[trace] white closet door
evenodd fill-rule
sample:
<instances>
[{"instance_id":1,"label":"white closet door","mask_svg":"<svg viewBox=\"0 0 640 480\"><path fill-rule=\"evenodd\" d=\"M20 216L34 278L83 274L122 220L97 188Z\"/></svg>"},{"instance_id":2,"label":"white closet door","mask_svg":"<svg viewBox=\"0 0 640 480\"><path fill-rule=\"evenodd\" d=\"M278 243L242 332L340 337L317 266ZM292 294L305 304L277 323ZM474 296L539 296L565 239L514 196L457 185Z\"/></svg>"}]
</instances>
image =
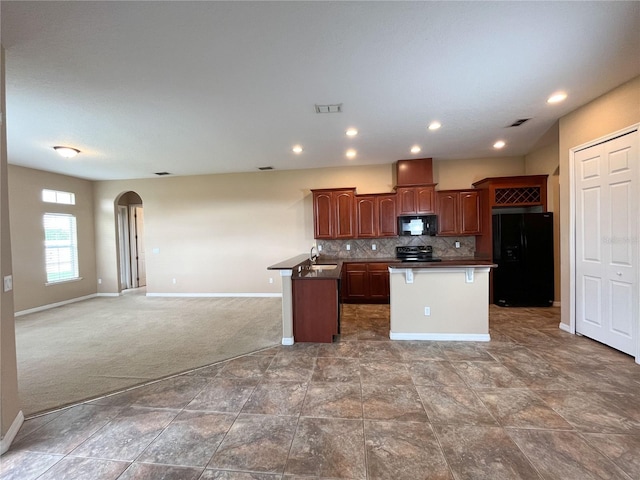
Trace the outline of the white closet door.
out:
<instances>
[{"instance_id":1,"label":"white closet door","mask_svg":"<svg viewBox=\"0 0 640 480\"><path fill-rule=\"evenodd\" d=\"M575 153L574 174L576 185L576 332L596 340L631 355L635 355L640 321L639 302L640 293L638 260L639 214L638 188L638 133L637 131L585 149Z\"/></svg>"}]
</instances>

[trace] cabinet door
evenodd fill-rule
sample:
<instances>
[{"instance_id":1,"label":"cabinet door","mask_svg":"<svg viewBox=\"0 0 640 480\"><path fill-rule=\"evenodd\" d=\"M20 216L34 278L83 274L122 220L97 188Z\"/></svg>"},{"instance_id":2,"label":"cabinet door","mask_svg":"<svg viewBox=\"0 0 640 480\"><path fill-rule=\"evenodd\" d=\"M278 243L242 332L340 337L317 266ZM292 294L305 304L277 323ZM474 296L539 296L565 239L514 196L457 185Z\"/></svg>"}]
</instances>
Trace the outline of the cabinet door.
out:
<instances>
[{"instance_id":1,"label":"cabinet door","mask_svg":"<svg viewBox=\"0 0 640 480\"><path fill-rule=\"evenodd\" d=\"M356 213L358 230L357 234L358 238L376 237L378 233L377 224L378 216L375 196L356 196Z\"/></svg>"},{"instance_id":2,"label":"cabinet door","mask_svg":"<svg viewBox=\"0 0 640 480\"><path fill-rule=\"evenodd\" d=\"M333 336L338 330L338 303L337 284L336 280L292 280L293 328L295 342L332 342Z\"/></svg>"},{"instance_id":3,"label":"cabinet door","mask_svg":"<svg viewBox=\"0 0 640 480\"><path fill-rule=\"evenodd\" d=\"M398 215L407 215L416 214L417 199L416 198L416 190L412 187L403 187L401 188L397 188L398 211Z\"/></svg>"},{"instance_id":4,"label":"cabinet door","mask_svg":"<svg viewBox=\"0 0 640 480\"><path fill-rule=\"evenodd\" d=\"M346 265L346 296L345 301L352 301L363 300L368 297L368 280L367 263L354 263Z\"/></svg>"},{"instance_id":5,"label":"cabinet door","mask_svg":"<svg viewBox=\"0 0 640 480\"><path fill-rule=\"evenodd\" d=\"M396 201L396 195L385 195L377 198L378 202L378 217L379 221L378 226L378 233L380 237L397 236L397 224Z\"/></svg>"},{"instance_id":6,"label":"cabinet door","mask_svg":"<svg viewBox=\"0 0 640 480\"><path fill-rule=\"evenodd\" d=\"M314 238L319 239L329 239L333 238L334 231L333 233L334 212L331 192L313 192L314 218Z\"/></svg>"},{"instance_id":7,"label":"cabinet door","mask_svg":"<svg viewBox=\"0 0 640 480\"><path fill-rule=\"evenodd\" d=\"M458 192L437 192L438 232L439 235L456 235L458 232Z\"/></svg>"},{"instance_id":8,"label":"cabinet door","mask_svg":"<svg viewBox=\"0 0 640 480\"><path fill-rule=\"evenodd\" d=\"M429 186L427 187L415 187L416 209L416 214L431 214L435 212L434 195L435 190L433 186Z\"/></svg>"},{"instance_id":9,"label":"cabinet door","mask_svg":"<svg viewBox=\"0 0 640 480\"><path fill-rule=\"evenodd\" d=\"M389 277L388 264L378 263L368 263L369 283L369 298L373 301L377 302L382 301L388 301L390 296Z\"/></svg>"},{"instance_id":10,"label":"cabinet door","mask_svg":"<svg viewBox=\"0 0 640 480\"><path fill-rule=\"evenodd\" d=\"M459 194L459 233L462 235L472 235L481 233L481 211L480 196L478 191L461 191Z\"/></svg>"},{"instance_id":11,"label":"cabinet door","mask_svg":"<svg viewBox=\"0 0 640 480\"><path fill-rule=\"evenodd\" d=\"M334 238L355 238L355 210L354 205L355 195L353 191L337 191L332 193L333 195L333 200L335 207L335 223Z\"/></svg>"}]
</instances>

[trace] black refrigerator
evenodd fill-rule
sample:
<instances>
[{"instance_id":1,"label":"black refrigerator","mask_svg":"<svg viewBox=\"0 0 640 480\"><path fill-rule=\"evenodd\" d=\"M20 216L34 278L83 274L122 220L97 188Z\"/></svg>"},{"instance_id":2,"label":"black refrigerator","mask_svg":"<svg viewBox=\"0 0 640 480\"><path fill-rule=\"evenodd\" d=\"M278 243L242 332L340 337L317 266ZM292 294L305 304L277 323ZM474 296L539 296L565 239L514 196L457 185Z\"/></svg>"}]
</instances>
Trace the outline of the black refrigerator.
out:
<instances>
[{"instance_id":1,"label":"black refrigerator","mask_svg":"<svg viewBox=\"0 0 640 480\"><path fill-rule=\"evenodd\" d=\"M495 304L502 306L536 307L553 305L554 295L554 259L553 236L553 213L507 213L493 215L493 258L498 267L493 270L493 299Z\"/></svg>"}]
</instances>

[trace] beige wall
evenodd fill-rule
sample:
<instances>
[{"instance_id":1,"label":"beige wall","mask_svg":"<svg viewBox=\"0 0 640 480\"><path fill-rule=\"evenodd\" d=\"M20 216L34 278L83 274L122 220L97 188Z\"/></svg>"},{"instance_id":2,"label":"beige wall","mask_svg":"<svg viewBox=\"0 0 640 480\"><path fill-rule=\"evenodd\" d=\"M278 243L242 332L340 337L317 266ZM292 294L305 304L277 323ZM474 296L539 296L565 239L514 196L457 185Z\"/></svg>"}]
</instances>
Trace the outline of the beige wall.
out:
<instances>
[{"instance_id":1,"label":"beige wall","mask_svg":"<svg viewBox=\"0 0 640 480\"><path fill-rule=\"evenodd\" d=\"M505 157L501 158L488 158L453 160L434 160L433 164L434 174L434 180L437 184L436 188L440 190L455 189L463 189L472 188L473 183L488 177L510 176L521 175L525 175L525 161L524 157Z\"/></svg>"},{"instance_id":2,"label":"beige wall","mask_svg":"<svg viewBox=\"0 0 640 480\"><path fill-rule=\"evenodd\" d=\"M559 163L559 144L555 142L540 148L525 156L525 175L536 175L545 174L549 176L547 182L547 209L554 213L554 298L556 302L560 302L561 296L561 280L560 276L561 266L560 237L560 211L559 194L560 188L558 171Z\"/></svg>"},{"instance_id":3,"label":"beige wall","mask_svg":"<svg viewBox=\"0 0 640 480\"><path fill-rule=\"evenodd\" d=\"M586 143L640 122L640 76L639 76L561 118L559 126L560 192L560 217L561 271L562 323L569 325L570 321L568 307L570 299L570 269L569 248L570 234L569 230L570 222L570 184L569 171L570 149Z\"/></svg>"},{"instance_id":4,"label":"beige wall","mask_svg":"<svg viewBox=\"0 0 640 480\"><path fill-rule=\"evenodd\" d=\"M9 187L11 230L13 245L14 280L15 290L15 311L19 312L33 308L93 294L97 292L96 285L93 191L93 182L77 178L10 165L9 170ZM77 224L79 273L81 280L61 283L47 286L43 244L43 217L44 213L69 213L75 215ZM42 192L43 188L61 191L73 192L76 197L76 205L61 205L42 202Z\"/></svg>"},{"instance_id":5,"label":"beige wall","mask_svg":"<svg viewBox=\"0 0 640 480\"><path fill-rule=\"evenodd\" d=\"M5 437L20 411L18 397L14 310L13 299L13 292L4 292L4 289L0 289L0 437L3 449L8 448L8 441L5 441ZM7 161L5 110L5 89L4 48L0 45L0 112L1 117L0 146L0 278L12 274L12 259L9 212Z\"/></svg>"}]
</instances>

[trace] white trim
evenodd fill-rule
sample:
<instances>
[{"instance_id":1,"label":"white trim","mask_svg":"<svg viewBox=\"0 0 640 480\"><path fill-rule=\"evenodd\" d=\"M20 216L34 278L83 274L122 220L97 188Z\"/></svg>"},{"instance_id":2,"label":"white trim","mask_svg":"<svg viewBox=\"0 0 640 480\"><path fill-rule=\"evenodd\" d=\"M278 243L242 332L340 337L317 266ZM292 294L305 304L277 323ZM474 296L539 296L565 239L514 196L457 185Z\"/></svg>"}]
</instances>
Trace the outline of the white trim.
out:
<instances>
[{"instance_id":1,"label":"white trim","mask_svg":"<svg viewBox=\"0 0 640 480\"><path fill-rule=\"evenodd\" d=\"M99 293L95 296L100 297L118 297L122 295L122 293L121 293L115 292L117 293Z\"/></svg>"},{"instance_id":2,"label":"white trim","mask_svg":"<svg viewBox=\"0 0 640 480\"><path fill-rule=\"evenodd\" d=\"M62 284L71 283L81 281L85 278L80 276L78 277L70 278L57 281L47 282L46 281L45 286L61 285Z\"/></svg>"},{"instance_id":3,"label":"white trim","mask_svg":"<svg viewBox=\"0 0 640 480\"><path fill-rule=\"evenodd\" d=\"M101 294L92 294L87 296L79 297L63 301L45 305L29 309L20 311L14 313L14 316L20 316L38 312L54 308L68 304L74 303L90 299L100 295Z\"/></svg>"},{"instance_id":4,"label":"white trim","mask_svg":"<svg viewBox=\"0 0 640 480\"><path fill-rule=\"evenodd\" d=\"M575 334L575 330L573 331L572 332L571 326L561 322L559 324L559 329L568 333Z\"/></svg>"},{"instance_id":5,"label":"white trim","mask_svg":"<svg viewBox=\"0 0 640 480\"><path fill-rule=\"evenodd\" d=\"M554 301L552 305L554 307L561 308L561 302L559 301Z\"/></svg>"},{"instance_id":6,"label":"white trim","mask_svg":"<svg viewBox=\"0 0 640 480\"><path fill-rule=\"evenodd\" d=\"M192 298L215 297L261 297L259 298L268 297L282 297L282 293L147 293L146 296L149 297L188 297Z\"/></svg>"},{"instance_id":7,"label":"white trim","mask_svg":"<svg viewBox=\"0 0 640 480\"><path fill-rule=\"evenodd\" d=\"M22 411L19 411L6 434L0 441L0 455L1 455L8 451L12 443L19 431L24 422L24 415Z\"/></svg>"},{"instance_id":8,"label":"white trim","mask_svg":"<svg viewBox=\"0 0 640 480\"><path fill-rule=\"evenodd\" d=\"M294 344L294 338L292 337L283 337L282 340L282 345L286 345L289 346Z\"/></svg>"},{"instance_id":9,"label":"white trim","mask_svg":"<svg viewBox=\"0 0 640 480\"><path fill-rule=\"evenodd\" d=\"M465 341L486 342L490 341L490 334L466 334L444 333L402 333L390 332L390 340L420 340L443 341Z\"/></svg>"}]
</instances>

